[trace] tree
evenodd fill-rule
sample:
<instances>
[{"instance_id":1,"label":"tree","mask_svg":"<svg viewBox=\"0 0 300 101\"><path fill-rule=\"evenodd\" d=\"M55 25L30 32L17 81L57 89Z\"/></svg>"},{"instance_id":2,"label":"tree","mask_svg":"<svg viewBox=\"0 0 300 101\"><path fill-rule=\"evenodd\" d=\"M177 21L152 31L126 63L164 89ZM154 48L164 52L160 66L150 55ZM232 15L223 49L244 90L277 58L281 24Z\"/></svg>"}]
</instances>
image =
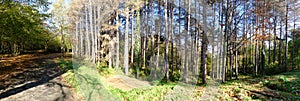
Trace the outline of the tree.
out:
<instances>
[{"instance_id":1,"label":"tree","mask_svg":"<svg viewBox=\"0 0 300 101\"><path fill-rule=\"evenodd\" d=\"M288 4L288 0L285 0L286 9L285 14L285 25L286 23L285 28L285 34L286 32L285 39L285 45L286 43L285 52L285 67L284 72L287 72L288 70L288 9L289 5Z\"/></svg>"},{"instance_id":2,"label":"tree","mask_svg":"<svg viewBox=\"0 0 300 101\"><path fill-rule=\"evenodd\" d=\"M168 27L169 29L168 24L168 17L167 19L168 12L170 12L173 10L168 9L168 0L165 0L165 6L164 10L165 16L164 14L165 20L165 28L166 42L165 58L165 71L166 75L164 76L166 76L166 80L169 81L169 62L168 55L169 51L168 53L169 49L169 31Z\"/></svg>"},{"instance_id":3,"label":"tree","mask_svg":"<svg viewBox=\"0 0 300 101\"><path fill-rule=\"evenodd\" d=\"M128 75L128 71L129 65L128 67L129 61L128 57L129 55L129 50L128 52L129 45L128 47L129 43L128 35L129 23L129 18L130 14L129 7L125 7L126 11L125 9L126 17L126 23L125 36L124 51L124 62L125 74ZM128 3L128 0L127 1Z\"/></svg>"},{"instance_id":4,"label":"tree","mask_svg":"<svg viewBox=\"0 0 300 101\"><path fill-rule=\"evenodd\" d=\"M67 29L68 25L67 21L68 19L66 15L63 13L66 12L66 8L64 4L64 0L58 0L58 1L55 5L54 3L54 8L52 13L54 17L54 19L58 25L59 26L59 30L61 37L61 51L64 55L65 53L65 38L64 31Z\"/></svg>"},{"instance_id":5,"label":"tree","mask_svg":"<svg viewBox=\"0 0 300 101\"><path fill-rule=\"evenodd\" d=\"M203 8L203 21L204 21L203 23L204 27L203 25L203 30L201 34L202 34L202 40L201 44L202 42L201 49L201 60L202 76L202 83L205 84L206 84L206 80L207 68L207 53L208 41L207 36L206 34L208 30L207 30L206 26L207 22L206 23L207 19L206 20L207 16L205 8L207 8L205 3L203 6L204 10Z\"/></svg>"}]
</instances>

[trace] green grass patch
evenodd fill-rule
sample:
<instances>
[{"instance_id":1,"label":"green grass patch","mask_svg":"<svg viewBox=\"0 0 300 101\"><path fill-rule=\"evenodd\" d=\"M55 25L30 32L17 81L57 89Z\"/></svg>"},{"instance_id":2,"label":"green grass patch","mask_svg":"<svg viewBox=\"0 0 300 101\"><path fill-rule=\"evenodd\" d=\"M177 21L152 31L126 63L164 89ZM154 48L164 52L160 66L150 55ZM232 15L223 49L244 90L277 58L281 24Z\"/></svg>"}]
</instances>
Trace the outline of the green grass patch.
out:
<instances>
[{"instance_id":1,"label":"green grass patch","mask_svg":"<svg viewBox=\"0 0 300 101\"><path fill-rule=\"evenodd\" d=\"M152 86L143 88L135 88L131 90L127 91L123 91L117 88L114 88L110 86L108 88L112 95L118 96L117 97L117 98L128 101L154 101L171 100L183 100L192 99L192 97L196 97L200 98L201 96L200 92L197 96L197 94L192 94L195 89L191 87L182 86L180 85L176 85L173 83L168 83L168 84ZM187 91L190 90L191 92Z\"/></svg>"}]
</instances>

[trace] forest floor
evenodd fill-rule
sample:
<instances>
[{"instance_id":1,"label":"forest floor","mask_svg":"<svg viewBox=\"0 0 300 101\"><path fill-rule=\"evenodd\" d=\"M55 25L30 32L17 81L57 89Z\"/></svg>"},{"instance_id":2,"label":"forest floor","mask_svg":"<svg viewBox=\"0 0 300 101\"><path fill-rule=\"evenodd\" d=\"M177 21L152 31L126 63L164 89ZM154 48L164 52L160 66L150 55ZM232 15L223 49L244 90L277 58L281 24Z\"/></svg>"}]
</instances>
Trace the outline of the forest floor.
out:
<instances>
[{"instance_id":1,"label":"forest floor","mask_svg":"<svg viewBox=\"0 0 300 101\"><path fill-rule=\"evenodd\" d=\"M221 83L208 77L207 84L199 86L190 85L180 82L173 82L160 84L141 80L122 75L104 75L95 68L96 66L89 63L82 63L82 61L71 60L71 54L69 54L63 58L60 58L62 54L56 53L47 54L41 53L34 54L27 54L11 57L2 56L0 59L0 101L19 101L26 100L61 101L65 100L69 101L78 100L107 100L120 101L124 100L128 101L147 100L198 100L210 101L225 100L282 100L300 101L300 71L293 71L281 74L263 77L239 76L239 79L230 80L225 83Z\"/></svg>"},{"instance_id":2,"label":"forest floor","mask_svg":"<svg viewBox=\"0 0 300 101\"><path fill-rule=\"evenodd\" d=\"M68 54L62 59L60 53L52 53L48 54L44 53L35 53L33 54L27 54L16 56L1 56L0 61L0 101L21 101L25 100L32 101L38 100L47 101L53 101L74 100L77 98L76 93L73 93L74 89L68 85L65 81L62 75L66 72L61 69L58 63L62 60L70 60L71 58L71 54Z\"/></svg>"},{"instance_id":3,"label":"forest floor","mask_svg":"<svg viewBox=\"0 0 300 101\"><path fill-rule=\"evenodd\" d=\"M238 77L240 79L230 80L225 83L221 83L215 80L209 78L206 85L197 86L193 86L189 87L180 82L176 83L169 83L161 85L153 85L144 87L136 85L138 87L123 86L131 83L127 82L133 82L137 80L128 79L124 80L114 76L108 77L107 76L108 80L102 80L104 84L110 85L110 91L114 95L121 99L132 100L136 101L141 99L148 100L194 100L209 101L213 101L234 100L232 101L241 100L245 101L254 100L263 101L267 100L278 101L284 100L285 101L300 101L300 70L296 71L293 71L276 75L261 77L244 76L242 75ZM139 82L145 82L144 80Z\"/></svg>"},{"instance_id":4,"label":"forest floor","mask_svg":"<svg viewBox=\"0 0 300 101\"><path fill-rule=\"evenodd\" d=\"M282 100L289 101L296 101L300 100L299 89L300 84L300 79L299 78L295 81L290 78L298 77L296 76L299 75L299 72L290 72L288 73L271 76L267 76L264 78L260 77L242 76L237 80L232 80L222 84L219 84L218 88L216 91L212 90L208 90L208 92L215 92L211 94L213 95L215 99L222 100L228 100L226 99L235 100L267 100L278 101ZM285 81L281 81L282 76L283 78L287 78L287 80ZM298 84L289 84L293 82L299 82ZM290 91L287 90L291 88L296 88ZM291 74L294 76L289 76L289 74Z\"/></svg>"}]
</instances>

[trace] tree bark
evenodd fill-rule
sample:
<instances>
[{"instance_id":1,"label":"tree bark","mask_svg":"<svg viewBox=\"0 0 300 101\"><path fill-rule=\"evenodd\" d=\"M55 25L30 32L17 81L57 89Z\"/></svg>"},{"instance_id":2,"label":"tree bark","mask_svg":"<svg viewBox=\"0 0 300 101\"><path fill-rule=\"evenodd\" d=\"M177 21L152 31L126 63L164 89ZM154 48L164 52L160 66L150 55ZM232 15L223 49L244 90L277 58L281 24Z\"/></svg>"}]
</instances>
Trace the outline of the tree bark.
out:
<instances>
[{"instance_id":1,"label":"tree bark","mask_svg":"<svg viewBox=\"0 0 300 101\"><path fill-rule=\"evenodd\" d=\"M285 0L286 4L286 8L285 21L285 25L286 23L285 28L285 34L286 32L285 39L285 45L286 43L285 52L285 67L284 72L287 72L288 70L288 6L289 8L288 4L288 0Z\"/></svg>"},{"instance_id":2,"label":"tree bark","mask_svg":"<svg viewBox=\"0 0 300 101\"><path fill-rule=\"evenodd\" d=\"M130 9L126 7L125 8L127 12L126 13L126 23L125 36L124 51L124 61L125 75L128 75L129 70L128 72L129 65L128 67L129 62L129 58L128 60L129 56L128 48L129 42L128 36L129 22L129 16L130 12L128 10Z\"/></svg>"},{"instance_id":3,"label":"tree bark","mask_svg":"<svg viewBox=\"0 0 300 101\"><path fill-rule=\"evenodd\" d=\"M168 0L165 0L165 9L164 7L165 11L164 10L165 14L164 16L165 18L165 29L166 39L166 43L165 58L165 69L166 73L165 74L167 82L169 81L169 64L168 55L169 47L168 49L169 45L169 35L168 20L167 16L168 12L168 7L167 3L168 5Z\"/></svg>"}]
</instances>

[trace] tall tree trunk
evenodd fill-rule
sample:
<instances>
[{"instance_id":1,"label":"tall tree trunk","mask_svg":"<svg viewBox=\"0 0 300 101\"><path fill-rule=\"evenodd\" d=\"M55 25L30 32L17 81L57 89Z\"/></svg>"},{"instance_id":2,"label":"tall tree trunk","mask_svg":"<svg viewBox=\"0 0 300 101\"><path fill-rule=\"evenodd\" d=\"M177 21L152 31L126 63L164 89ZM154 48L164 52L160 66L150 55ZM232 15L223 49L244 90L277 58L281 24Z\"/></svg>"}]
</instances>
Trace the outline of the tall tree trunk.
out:
<instances>
[{"instance_id":1,"label":"tall tree trunk","mask_svg":"<svg viewBox=\"0 0 300 101\"><path fill-rule=\"evenodd\" d=\"M79 48L80 54L80 58L84 57L83 56L84 50L84 45L83 47L84 43L84 40L83 42L84 36L83 38L84 35L82 29L82 24L83 22L80 14L79 20L80 24L79 25L79 30L80 34L79 32L80 36L80 50Z\"/></svg>"},{"instance_id":2,"label":"tall tree trunk","mask_svg":"<svg viewBox=\"0 0 300 101\"><path fill-rule=\"evenodd\" d=\"M227 29L228 21L227 22L228 18L228 13L227 15L228 10L229 9L225 10L225 24L224 35L223 39L224 37L223 44L223 50L222 59L223 57L222 62L222 68L223 66L222 71L222 82L225 82L226 78L226 74L227 62L227 57L226 59L227 55L227 42L226 44L227 38L227 33L228 33ZM223 18L224 14L222 9L221 20L221 23L223 23ZM222 8L223 10L224 8L224 1L222 0ZM229 0L226 1L229 2Z\"/></svg>"},{"instance_id":3,"label":"tall tree trunk","mask_svg":"<svg viewBox=\"0 0 300 101\"><path fill-rule=\"evenodd\" d=\"M97 38L98 40L97 33L98 33L97 26L98 28L97 23L98 23L97 20L98 22L97 17L98 14L97 13L98 8L97 10L98 7L94 5L93 8L94 9L93 12L93 17L94 15L93 19L94 23L93 21L94 26L93 24L94 31L93 34L94 32L93 37L94 35L93 41L94 45L93 46L94 50L93 55L94 53L93 62L94 63L96 64L97 60L97 50L98 52L97 47Z\"/></svg>"},{"instance_id":4,"label":"tall tree trunk","mask_svg":"<svg viewBox=\"0 0 300 101\"><path fill-rule=\"evenodd\" d=\"M165 29L166 39L166 43L165 58L165 68L166 74L165 74L167 82L169 81L169 64L168 55L169 47L168 49L169 45L169 35L168 20L167 16L168 14L168 0L165 0L165 9L164 7L165 12L164 10L165 16L164 14L165 20Z\"/></svg>"},{"instance_id":5,"label":"tall tree trunk","mask_svg":"<svg viewBox=\"0 0 300 101\"><path fill-rule=\"evenodd\" d=\"M86 46L85 54L86 56L85 57L89 59L90 59L90 44L89 31L88 26L89 28L88 21L88 8L86 4L85 10L86 8L85 20L85 24L86 24L85 28L86 32L86 38L85 43L86 41L86 45L85 48Z\"/></svg>"},{"instance_id":6,"label":"tall tree trunk","mask_svg":"<svg viewBox=\"0 0 300 101\"><path fill-rule=\"evenodd\" d=\"M278 49L279 53L278 55L279 67L278 65L279 69L282 65L282 56L281 58L282 54L281 56L282 50L281 52L282 48L282 32L283 34L282 29L283 23L281 18L280 23L280 31L279 44L279 51Z\"/></svg>"},{"instance_id":7,"label":"tall tree trunk","mask_svg":"<svg viewBox=\"0 0 300 101\"><path fill-rule=\"evenodd\" d=\"M159 64L160 50L160 42L161 28L161 23L160 25L161 20L159 20L158 24L159 22L158 26L159 30L158 33L157 46L157 51L156 64L154 72L154 79L158 78L157 77L157 69L159 68Z\"/></svg>"},{"instance_id":8,"label":"tall tree trunk","mask_svg":"<svg viewBox=\"0 0 300 101\"><path fill-rule=\"evenodd\" d=\"M295 43L296 45L295 41L296 42L295 38L295 34L292 34L292 46L293 44L291 56L292 65L293 69L297 69L295 67L295 60L294 62L295 54L295 50L296 46ZM293 26L294 32L296 29L296 10L295 12L296 8L294 5L294 10L293 14L294 12L293 19L294 25Z\"/></svg>"},{"instance_id":9,"label":"tall tree trunk","mask_svg":"<svg viewBox=\"0 0 300 101\"><path fill-rule=\"evenodd\" d=\"M94 43L95 45L94 38L94 34L93 30L94 32L93 25L93 18L92 11L93 13L93 8L91 0L89 0L89 29L90 27L91 38L92 46L87 46L92 48L91 55L91 59L94 64L95 62L95 52Z\"/></svg>"},{"instance_id":10,"label":"tall tree trunk","mask_svg":"<svg viewBox=\"0 0 300 101\"><path fill-rule=\"evenodd\" d=\"M238 51L236 49L235 54L235 75L236 79L238 79L239 71L238 73L239 68L238 59ZM236 37L237 37L237 36L236 35ZM235 46L236 46L236 45L235 44Z\"/></svg>"},{"instance_id":11,"label":"tall tree trunk","mask_svg":"<svg viewBox=\"0 0 300 101\"><path fill-rule=\"evenodd\" d=\"M174 77L174 65L172 64L176 63L174 61L174 50L173 46L174 48L173 35L173 18L174 20L173 13L173 7L170 7L169 12L170 17L171 15L170 20L171 20L170 23L170 29L169 33L170 33L168 42L168 44L170 40L171 42L171 61L170 59L171 63L170 68L172 69L171 76L172 77ZM172 3L173 3L173 0L169 1Z\"/></svg>"},{"instance_id":12,"label":"tall tree trunk","mask_svg":"<svg viewBox=\"0 0 300 101\"><path fill-rule=\"evenodd\" d=\"M116 32L117 30L116 35L116 63L115 67L116 65L115 69L118 70L119 69L119 65L120 57L119 59L120 53L119 54L120 50L119 47L120 49L120 37L119 33L120 35L119 30L119 12L117 9L116 14L116 24L117 28Z\"/></svg>"},{"instance_id":13,"label":"tall tree trunk","mask_svg":"<svg viewBox=\"0 0 300 101\"><path fill-rule=\"evenodd\" d=\"M134 17L134 13L131 18L132 19L131 22L131 33L132 31L131 36L131 63L133 66L134 60L134 51L135 49L134 50L135 46L134 48L135 44L135 33L133 32L137 29L134 27L134 19L133 21Z\"/></svg>"},{"instance_id":14,"label":"tall tree trunk","mask_svg":"<svg viewBox=\"0 0 300 101\"><path fill-rule=\"evenodd\" d=\"M276 32L276 28L277 22L276 24L277 20L277 18L275 15L274 20L274 26L273 30L274 32L273 31L274 35L274 41L273 45L274 43L273 54L273 63L275 63L276 59L276 42L277 44L276 39L277 37Z\"/></svg>"},{"instance_id":15,"label":"tall tree trunk","mask_svg":"<svg viewBox=\"0 0 300 101\"><path fill-rule=\"evenodd\" d=\"M285 39L285 45L286 43L285 52L285 67L284 72L287 72L288 70L288 0L285 0L286 4L286 8L285 21L286 26L285 27L285 34L286 32Z\"/></svg>"},{"instance_id":16,"label":"tall tree trunk","mask_svg":"<svg viewBox=\"0 0 300 101\"><path fill-rule=\"evenodd\" d=\"M75 42L72 50L74 51L72 51L77 58L78 56L78 51L79 43L78 30L78 24L80 23L76 22L75 23ZM46 51L46 50L45 49L45 51Z\"/></svg>"},{"instance_id":17,"label":"tall tree trunk","mask_svg":"<svg viewBox=\"0 0 300 101\"><path fill-rule=\"evenodd\" d=\"M189 29L190 21L190 15L188 15L187 25L184 26L187 26L187 33L185 35L185 42L184 40L185 44L184 52L185 50L184 54L185 52L184 56L185 54L184 63L184 80L187 84L188 82L188 69L189 71L188 66L188 46L187 48L188 44L187 42L188 42ZM186 6L186 3L188 6L188 13L190 10L190 0L188 0L188 5L186 2L184 2L184 6Z\"/></svg>"},{"instance_id":18,"label":"tall tree trunk","mask_svg":"<svg viewBox=\"0 0 300 101\"><path fill-rule=\"evenodd\" d=\"M207 27L206 29L207 19L206 9L205 11L206 7L206 5L208 4L204 3L203 8L203 26L204 24L203 28L202 37L201 54L201 60L202 76L202 83L205 84L206 84L206 80L207 68L206 70L207 66L207 53L208 41L206 33L207 33Z\"/></svg>"},{"instance_id":19,"label":"tall tree trunk","mask_svg":"<svg viewBox=\"0 0 300 101\"><path fill-rule=\"evenodd\" d=\"M63 30L63 25L61 24L60 26L61 30L60 28L61 40L61 52L63 55L61 56L64 56L65 52L65 44ZM14 45L15 47L15 44Z\"/></svg>"},{"instance_id":20,"label":"tall tree trunk","mask_svg":"<svg viewBox=\"0 0 300 101\"><path fill-rule=\"evenodd\" d=\"M100 58L101 53L98 51L101 50L100 47L101 49L100 45L102 45L98 42L100 42L99 36L100 38L100 31L99 33L101 23L99 23L101 22L97 20L97 29L99 30L97 30L96 45L97 49L96 47L97 59L97 65L100 65L100 61L101 57ZM99 19L101 15L101 11L100 13L101 9L100 8L102 7L98 7L97 10L98 19ZM116 22L118 23L118 19ZM117 28L117 32L118 34L118 30ZM117 47L118 49L118 46Z\"/></svg>"},{"instance_id":21,"label":"tall tree trunk","mask_svg":"<svg viewBox=\"0 0 300 101\"><path fill-rule=\"evenodd\" d=\"M128 75L128 71L129 65L128 67L129 61L128 57L129 59L129 54L128 50L129 46L128 31L129 27L129 17L130 11L129 13L129 8L126 7L125 10L126 8L125 12L126 10L126 23L125 36L124 51L124 61L125 75Z\"/></svg>"},{"instance_id":22,"label":"tall tree trunk","mask_svg":"<svg viewBox=\"0 0 300 101\"><path fill-rule=\"evenodd\" d=\"M215 8L216 10L214 3L213 6L213 26L211 31L212 33L212 58L211 56L212 60L211 62L212 68L211 66L212 70L211 68L212 74L211 76L213 80L215 77L214 71L215 73L214 68L215 70L214 65L215 50L215 41L214 43L215 37L215 21L216 23L215 18Z\"/></svg>"}]
</instances>

